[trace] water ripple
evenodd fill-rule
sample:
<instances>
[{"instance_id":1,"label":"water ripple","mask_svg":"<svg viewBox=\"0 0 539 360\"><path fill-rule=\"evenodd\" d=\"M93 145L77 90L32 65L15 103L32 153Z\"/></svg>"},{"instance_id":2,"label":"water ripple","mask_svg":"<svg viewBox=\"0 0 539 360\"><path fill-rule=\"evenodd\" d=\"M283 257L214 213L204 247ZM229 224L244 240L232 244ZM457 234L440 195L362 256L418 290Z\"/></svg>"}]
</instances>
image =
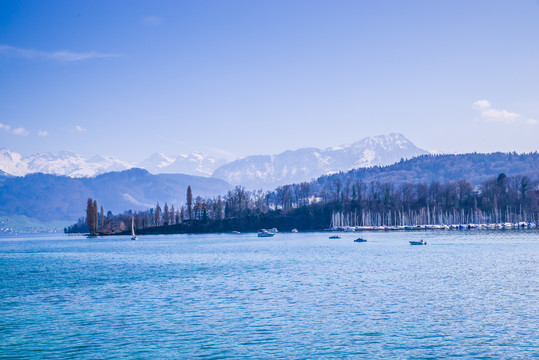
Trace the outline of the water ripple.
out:
<instances>
[{"instance_id":1,"label":"water ripple","mask_svg":"<svg viewBox=\"0 0 539 360\"><path fill-rule=\"evenodd\" d=\"M0 358L199 358L203 359L272 358L291 359L394 358L417 359L467 358L531 358L539 356L539 241L538 232L497 232L367 233L368 242L359 246L351 239L329 240L326 233L283 234L264 241L253 235L143 236L136 243L124 238L29 237L22 239L0 239ZM424 237L430 246L417 248L408 245L408 240Z\"/></svg>"}]
</instances>

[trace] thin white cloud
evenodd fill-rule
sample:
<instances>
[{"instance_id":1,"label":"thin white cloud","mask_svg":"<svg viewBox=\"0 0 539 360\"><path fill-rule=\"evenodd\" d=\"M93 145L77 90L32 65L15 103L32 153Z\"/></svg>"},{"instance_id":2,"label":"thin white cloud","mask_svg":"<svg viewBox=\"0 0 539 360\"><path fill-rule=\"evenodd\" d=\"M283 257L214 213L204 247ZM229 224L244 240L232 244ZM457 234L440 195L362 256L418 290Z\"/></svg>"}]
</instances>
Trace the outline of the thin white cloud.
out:
<instances>
[{"instance_id":1,"label":"thin white cloud","mask_svg":"<svg viewBox=\"0 0 539 360\"><path fill-rule=\"evenodd\" d=\"M520 114L503 109L496 109L492 108L490 102L486 100L476 100L472 105L472 109L480 111L480 116L482 121L488 123L500 123L507 124L518 123L530 125L536 125L538 122L534 119L529 119L525 117Z\"/></svg>"},{"instance_id":2,"label":"thin white cloud","mask_svg":"<svg viewBox=\"0 0 539 360\"><path fill-rule=\"evenodd\" d=\"M25 136L29 134L29 133L26 129L22 127L19 127L12 130L12 133L16 135L21 135Z\"/></svg>"},{"instance_id":3,"label":"thin white cloud","mask_svg":"<svg viewBox=\"0 0 539 360\"><path fill-rule=\"evenodd\" d=\"M143 18L143 23L148 26L156 26L160 25L163 21L163 19L157 16L148 16Z\"/></svg>"},{"instance_id":4,"label":"thin white cloud","mask_svg":"<svg viewBox=\"0 0 539 360\"><path fill-rule=\"evenodd\" d=\"M492 122L511 123L515 122L518 119L522 117L521 115L504 110L490 109L486 109L481 112L481 115L484 120L488 122Z\"/></svg>"},{"instance_id":5,"label":"thin white cloud","mask_svg":"<svg viewBox=\"0 0 539 360\"><path fill-rule=\"evenodd\" d=\"M43 137L48 136L48 131L44 130L39 130L38 132L38 136L42 136Z\"/></svg>"},{"instance_id":6,"label":"thin white cloud","mask_svg":"<svg viewBox=\"0 0 539 360\"><path fill-rule=\"evenodd\" d=\"M79 125L76 125L75 127L78 132L85 132L86 130L86 129Z\"/></svg>"},{"instance_id":7,"label":"thin white cloud","mask_svg":"<svg viewBox=\"0 0 539 360\"><path fill-rule=\"evenodd\" d=\"M490 108L491 105L489 101L485 100L477 100L472 104L472 108L476 110L481 110L485 109Z\"/></svg>"},{"instance_id":8,"label":"thin white cloud","mask_svg":"<svg viewBox=\"0 0 539 360\"><path fill-rule=\"evenodd\" d=\"M22 127L19 127L12 129L13 128L9 125L0 123L0 129L1 129L9 133L16 135L20 135L24 136L29 135L29 131Z\"/></svg>"},{"instance_id":9,"label":"thin white cloud","mask_svg":"<svg viewBox=\"0 0 539 360\"><path fill-rule=\"evenodd\" d=\"M72 62L97 58L105 58L118 57L118 54L113 54L101 53L93 51L87 52L77 52L68 50L52 51L42 51L31 49L27 49L19 48L7 45L0 45L0 55L30 59L46 59L61 62Z\"/></svg>"}]
</instances>

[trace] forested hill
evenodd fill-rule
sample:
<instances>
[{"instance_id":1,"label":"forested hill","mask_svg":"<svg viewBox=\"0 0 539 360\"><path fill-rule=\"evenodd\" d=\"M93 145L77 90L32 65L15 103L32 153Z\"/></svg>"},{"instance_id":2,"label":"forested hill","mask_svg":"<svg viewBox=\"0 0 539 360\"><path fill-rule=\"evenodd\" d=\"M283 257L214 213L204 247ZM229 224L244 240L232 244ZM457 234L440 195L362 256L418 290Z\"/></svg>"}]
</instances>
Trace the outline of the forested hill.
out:
<instances>
[{"instance_id":1,"label":"forested hill","mask_svg":"<svg viewBox=\"0 0 539 360\"><path fill-rule=\"evenodd\" d=\"M38 173L20 177L0 176L0 215L10 216L15 215L24 215L31 218L43 221L60 220L75 220L84 215L84 205L89 197L98 199L105 209L114 213L130 210L145 210L156 205L157 200L163 204L167 201L178 205L184 202L186 197L186 189L190 185L195 196L215 196L226 193L231 186L223 180L180 174L169 174L153 175L143 169L131 169L119 172L112 172L90 178L72 178Z\"/></svg>"},{"instance_id":2,"label":"forested hill","mask_svg":"<svg viewBox=\"0 0 539 360\"><path fill-rule=\"evenodd\" d=\"M324 187L339 180L344 184L349 181L355 181L359 180L365 183L375 181L399 185L405 183L419 183L446 182L454 180L465 179L477 185L504 172L507 176L519 175L526 176L535 181L539 178L539 153L535 152L527 154L505 153L498 152L487 154L474 153L451 155L423 155L406 161L402 160L395 164L383 167L362 168L320 177L313 182L314 187Z\"/></svg>"}]
</instances>

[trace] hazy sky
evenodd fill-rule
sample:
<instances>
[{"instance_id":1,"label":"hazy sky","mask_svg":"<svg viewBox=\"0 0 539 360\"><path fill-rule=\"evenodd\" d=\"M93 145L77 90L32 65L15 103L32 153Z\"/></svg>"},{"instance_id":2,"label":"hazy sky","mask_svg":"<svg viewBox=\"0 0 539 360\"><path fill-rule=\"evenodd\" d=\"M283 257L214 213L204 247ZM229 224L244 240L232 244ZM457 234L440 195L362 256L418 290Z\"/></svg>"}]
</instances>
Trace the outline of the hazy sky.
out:
<instances>
[{"instance_id":1,"label":"hazy sky","mask_svg":"<svg viewBox=\"0 0 539 360\"><path fill-rule=\"evenodd\" d=\"M528 0L442 1L290 1L133 1L23 1L0 0L0 146L24 154L70 150L86 156L105 154L136 162L154 152L174 154L196 151L234 156L274 153L307 146L324 147L354 142L364 137L399 131L421 148L443 152L539 151L539 1Z\"/></svg>"}]
</instances>

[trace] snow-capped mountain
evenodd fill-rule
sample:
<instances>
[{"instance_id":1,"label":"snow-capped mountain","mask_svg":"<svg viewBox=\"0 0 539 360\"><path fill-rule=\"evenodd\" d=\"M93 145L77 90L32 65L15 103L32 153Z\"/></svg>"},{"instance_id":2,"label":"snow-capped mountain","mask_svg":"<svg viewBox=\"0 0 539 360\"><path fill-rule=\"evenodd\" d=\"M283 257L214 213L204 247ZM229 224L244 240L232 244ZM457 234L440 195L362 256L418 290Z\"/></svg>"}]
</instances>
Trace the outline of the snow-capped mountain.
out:
<instances>
[{"instance_id":1,"label":"snow-capped mountain","mask_svg":"<svg viewBox=\"0 0 539 360\"><path fill-rule=\"evenodd\" d=\"M175 160L174 158L166 156L160 153L153 153L147 158L139 163L138 162L138 167L145 169L152 173L160 173L165 168L174 162Z\"/></svg>"},{"instance_id":2,"label":"snow-capped mountain","mask_svg":"<svg viewBox=\"0 0 539 360\"><path fill-rule=\"evenodd\" d=\"M22 176L32 173L41 173L74 177L91 177L113 171L120 171L136 167L143 168L154 174L166 173L171 174L183 174L218 178L234 185L239 184L251 189L261 188L271 189L279 185L308 181L321 175L362 167L378 165L389 165L398 161L402 158L409 158L428 153L418 148L401 134L392 134L366 138L352 144L323 149L313 148L304 148L275 155L261 155L249 156L229 163L197 153L185 155L168 156L158 153L153 154L138 164L129 163L110 156L97 156L87 159L73 152L65 151L56 154L42 153L25 156L4 148L0 148L0 171L15 176Z\"/></svg>"},{"instance_id":3,"label":"snow-capped mountain","mask_svg":"<svg viewBox=\"0 0 539 360\"><path fill-rule=\"evenodd\" d=\"M280 185L307 181L325 174L348 170L354 168L393 164L403 158L410 158L429 153L417 147L401 134L391 133L391 134L365 138L352 144L323 149L313 148L304 148L293 151L288 151L275 155L265 155L249 156L226 164L215 170L212 176L226 181L232 184L240 184L251 189L259 188L270 189Z\"/></svg>"},{"instance_id":4,"label":"snow-capped mountain","mask_svg":"<svg viewBox=\"0 0 539 360\"><path fill-rule=\"evenodd\" d=\"M0 171L15 176L22 176L32 173L41 173L74 177L91 177L113 171L120 171L136 167L143 168L154 174L165 173L178 173L190 175L209 177L216 168L225 162L196 153L172 157L157 153L153 154L145 160L138 164L129 163L110 156L97 155L89 159L83 157L73 152L65 151L56 154L48 153L39 153L28 156L23 156L2 147L0 151Z\"/></svg>"},{"instance_id":5,"label":"snow-capped mountain","mask_svg":"<svg viewBox=\"0 0 539 360\"><path fill-rule=\"evenodd\" d=\"M4 148L0 148L0 170L8 174L17 176L21 176L27 173L27 168L26 164L22 160L22 156L19 154L8 150Z\"/></svg>"},{"instance_id":6,"label":"snow-capped mountain","mask_svg":"<svg viewBox=\"0 0 539 360\"><path fill-rule=\"evenodd\" d=\"M187 155L181 154L174 157L164 155L160 153L154 153L137 165L137 166L145 169L154 174L163 173L180 173L201 176L205 176L209 177L216 168L224 164L225 160L220 160L197 153L192 153Z\"/></svg>"},{"instance_id":7,"label":"snow-capped mountain","mask_svg":"<svg viewBox=\"0 0 539 360\"><path fill-rule=\"evenodd\" d=\"M119 171L128 169L134 167L130 164L109 156L95 156L88 160L79 155L72 152L63 151L57 154L41 153L25 158L29 172L33 173L38 172L47 174L62 175L73 177L88 177L112 171Z\"/></svg>"},{"instance_id":8,"label":"snow-capped mountain","mask_svg":"<svg viewBox=\"0 0 539 360\"><path fill-rule=\"evenodd\" d=\"M30 173L41 173L74 177L88 177L112 171L118 171L128 169L134 166L110 156L95 156L88 160L75 153L67 151L63 151L57 154L45 153L39 153L28 156L22 156L19 154L3 148L0 151L0 169L11 175L18 176L23 176Z\"/></svg>"}]
</instances>

